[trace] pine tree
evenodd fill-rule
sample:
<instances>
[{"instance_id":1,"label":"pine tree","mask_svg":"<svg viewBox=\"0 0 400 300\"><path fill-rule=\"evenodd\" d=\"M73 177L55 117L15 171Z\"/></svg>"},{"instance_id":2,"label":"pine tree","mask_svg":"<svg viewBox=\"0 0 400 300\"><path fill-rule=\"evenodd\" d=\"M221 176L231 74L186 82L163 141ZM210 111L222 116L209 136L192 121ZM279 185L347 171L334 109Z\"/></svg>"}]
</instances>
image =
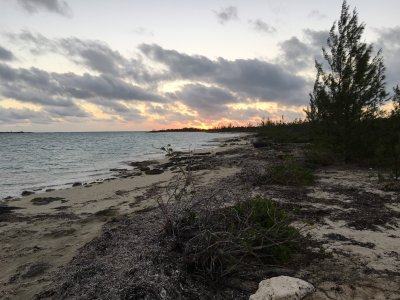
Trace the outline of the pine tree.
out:
<instances>
[{"instance_id":1,"label":"pine tree","mask_svg":"<svg viewBox=\"0 0 400 300\"><path fill-rule=\"evenodd\" d=\"M328 49L322 48L323 54L328 71L324 71L325 64L316 61L317 75L313 91L310 95L310 105L306 112L308 120L317 126L325 138L341 152L346 160L351 159L356 142L357 136L356 129L360 123L366 120L376 118L379 113L379 108L387 96L385 89L385 69L380 50L373 58L373 47L362 41L362 37L365 27L363 23L359 24L357 11L350 12L346 1L343 1L340 18L337 24L333 23L327 42Z\"/></svg>"},{"instance_id":2,"label":"pine tree","mask_svg":"<svg viewBox=\"0 0 400 300\"><path fill-rule=\"evenodd\" d=\"M400 89L398 85L397 86L393 88L394 94L393 99L392 97L393 105L392 116L400 117Z\"/></svg>"}]
</instances>

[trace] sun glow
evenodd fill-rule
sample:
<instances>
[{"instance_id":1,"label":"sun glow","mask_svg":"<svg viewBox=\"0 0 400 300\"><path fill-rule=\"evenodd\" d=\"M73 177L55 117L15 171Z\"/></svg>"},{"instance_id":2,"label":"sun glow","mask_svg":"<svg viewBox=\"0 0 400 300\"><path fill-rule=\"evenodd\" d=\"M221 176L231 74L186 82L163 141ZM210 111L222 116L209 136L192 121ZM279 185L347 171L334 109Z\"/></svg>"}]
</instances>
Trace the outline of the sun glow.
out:
<instances>
[{"instance_id":1,"label":"sun glow","mask_svg":"<svg viewBox=\"0 0 400 300\"><path fill-rule=\"evenodd\" d=\"M8 109L29 109L35 111L42 111L42 107L40 105L22 102L17 101L12 99L3 99L5 100L0 100L0 107Z\"/></svg>"}]
</instances>

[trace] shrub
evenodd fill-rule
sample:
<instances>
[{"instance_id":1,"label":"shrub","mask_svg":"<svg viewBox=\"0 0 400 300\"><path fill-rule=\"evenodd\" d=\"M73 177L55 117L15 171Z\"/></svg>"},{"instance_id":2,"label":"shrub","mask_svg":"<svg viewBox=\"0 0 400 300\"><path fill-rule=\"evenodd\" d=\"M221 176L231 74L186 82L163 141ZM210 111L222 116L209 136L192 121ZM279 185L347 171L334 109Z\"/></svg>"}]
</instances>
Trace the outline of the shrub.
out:
<instances>
[{"instance_id":1,"label":"shrub","mask_svg":"<svg viewBox=\"0 0 400 300\"><path fill-rule=\"evenodd\" d=\"M312 165L317 166L329 166L334 164L338 162L339 160L337 156L333 151L328 148L312 146L312 147L305 152L305 156L306 162Z\"/></svg>"},{"instance_id":2,"label":"shrub","mask_svg":"<svg viewBox=\"0 0 400 300\"><path fill-rule=\"evenodd\" d=\"M271 184L286 185L294 185L296 186L309 185L313 184L315 180L315 176L310 168L308 168L303 164L297 161L293 160L286 160L281 163L277 163L267 168L267 172L263 181Z\"/></svg>"},{"instance_id":3,"label":"shrub","mask_svg":"<svg viewBox=\"0 0 400 300\"><path fill-rule=\"evenodd\" d=\"M189 270L209 280L222 279L240 271L244 271L249 267L281 264L287 261L292 253L299 245L300 235L298 231L289 225L290 222L285 211L276 207L270 199L257 197L241 202L233 206L213 211L201 211L192 221L192 226L187 226L188 222L181 222L187 227L179 232L186 233L179 238L182 245L184 261Z\"/></svg>"}]
</instances>

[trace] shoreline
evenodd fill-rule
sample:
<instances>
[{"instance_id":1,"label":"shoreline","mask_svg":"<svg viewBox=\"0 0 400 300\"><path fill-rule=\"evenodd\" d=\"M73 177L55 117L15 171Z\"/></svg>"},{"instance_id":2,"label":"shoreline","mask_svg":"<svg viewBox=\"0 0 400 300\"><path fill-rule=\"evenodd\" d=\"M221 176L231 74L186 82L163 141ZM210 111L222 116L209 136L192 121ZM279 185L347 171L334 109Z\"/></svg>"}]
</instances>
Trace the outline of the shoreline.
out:
<instances>
[{"instance_id":1,"label":"shoreline","mask_svg":"<svg viewBox=\"0 0 400 300\"><path fill-rule=\"evenodd\" d=\"M155 200L145 199L153 186L167 183L175 174L174 166L168 163L172 159L167 157L160 160L141 161L134 169L138 170L142 169L139 174L126 174L121 171L120 176L92 184L80 185L63 189L33 194L2 202L6 205L0 205L0 270L0 299L30 299L51 281L53 273L66 264L74 257L79 249L101 233L103 225L110 221L156 205ZM206 182L234 174L238 169L234 167L222 167L216 170L211 166L199 166L198 174ZM242 137L224 147L214 147L202 152L217 157L219 152L223 152L236 147L241 147L247 137ZM202 161L202 154L198 158Z\"/></svg>"},{"instance_id":2,"label":"shoreline","mask_svg":"<svg viewBox=\"0 0 400 300\"><path fill-rule=\"evenodd\" d=\"M114 161L109 168L96 170L85 170L85 172L94 173L105 173L101 176L94 174L89 174L83 177L65 178L65 181L59 183L53 182L42 183L36 186L21 188L19 188L17 192L7 194L0 199L0 203L6 203L18 199L23 196L48 192L48 191L68 189L76 185L82 185L95 184L123 176L128 174L121 174L121 171L125 171L125 173L129 173L129 171L134 171L134 168L130 164L134 162L138 162L150 160L161 160L165 158L165 154L163 153L147 158L141 158L140 156L144 157L148 154L139 155L138 159L128 160ZM221 134L228 134L233 135L230 138L220 137L213 138L205 142L200 150L194 150L197 151L207 151L220 146L223 142L223 140L227 140L238 137L249 135L249 133L223 132Z\"/></svg>"}]
</instances>

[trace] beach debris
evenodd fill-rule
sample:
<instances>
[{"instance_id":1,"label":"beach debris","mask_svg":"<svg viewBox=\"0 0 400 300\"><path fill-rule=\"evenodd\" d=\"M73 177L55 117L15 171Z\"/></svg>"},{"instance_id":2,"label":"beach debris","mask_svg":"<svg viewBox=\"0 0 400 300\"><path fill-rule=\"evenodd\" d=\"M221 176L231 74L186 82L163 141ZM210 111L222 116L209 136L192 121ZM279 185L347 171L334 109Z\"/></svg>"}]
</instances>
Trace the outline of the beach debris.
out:
<instances>
[{"instance_id":1,"label":"beach debris","mask_svg":"<svg viewBox=\"0 0 400 300\"><path fill-rule=\"evenodd\" d=\"M129 170L125 168L113 168L109 170L112 172L126 172Z\"/></svg>"},{"instance_id":2,"label":"beach debris","mask_svg":"<svg viewBox=\"0 0 400 300\"><path fill-rule=\"evenodd\" d=\"M255 148L257 148L268 147L272 145L272 144L268 139L260 137L255 137L257 138L253 139L252 143Z\"/></svg>"},{"instance_id":3,"label":"beach debris","mask_svg":"<svg viewBox=\"0 0 400 300\"><path fill-rule=\"evenodd\" d=\"M307 282L300 279L287 276L279 276L264 280L259 283L259 287L256 293L250 296L249 300L296 300L303 299L307 295L314 292L315 290L314 286Z\"/></svg>"},{"instance_id":4,"label":"beach debris","mask_svg":"<svg viewBox=\"0 0 400 300\"><path fill-rule=\"evenodd\" d=\"M23 191L21 194L21 196L28 196L34 194L34 192L32 191Z\"/></svg>"},{"instance_id":5,"label":"beach debris","mask_svg":"<svg viewBox=\"0 0 400 300\"><path fill-rule=\"evenodd\" d=\"M6 214L11 213L14 211L12 210L18 209L22 209L18 207L4 205L0 205L0 215L2 214Z\"/></svg>"},{"instance_id":6,"label":"beach debris","mask_svg":"<svg viewBox=\"0 0 400 300\"><path fill-rule=\"evenodd\" d=\"M117 190L115 193L116 195L121 196L129 193L131 191L123 190Z\"/></svg>"},{"instance_id":7,"label":"beach debris","mask_svg":"<svg viewBox=\"0 0 400 300\"><path fill-rule=\"evenodd\" d=\"M50 267L50 264L42 262L38 262L38 263L29 264L25 264L19 267L18 268L16 272L9 280L10 283L13 283L21 279L26 279L35 277L40 275L47 271Z\"/></svg>"},{"instance_id":8,"label":"beach debris","mask_svg":"<svg viewBox=\"0 0 400 300\"><path fill-rule=\"evenodd\" d=\"M62 200L66 200L64 199L66 198L58 197L36 197L31 200L32 204L37 205L46 205L52 202L59 201L63 202ZM65 202L67 201L63 201Z\"/></svg>"},{"instance_id":9,"label":"beach debris","mask_svg":"<svg viewBox=\"0 0 400 300\"><path fill-rule=\"evenodd\" d=\"M140 169L142 167L147 167L151 165L157 164L160 162L156 160L147 160L149 161L144 161L130 162L129 165L133 167L136 167Z\"/></svg>"},{"instance_id":10,"label":"beach debris","mask_svg":"<svg viewBox=\"0 0 400 300\"><path fill-rule=\"evenodd\" d=\"M73 187L81 186L83 184L80 182L76 182L72 184L72 188Z\"/></svg>"},{"instance_id":11,"label":"beach debris","mask_svg":"<svg viewBox=\"0 0 400 300\"><path fill-rule=\"evenodd\" d=\"M76 229L72 228L68 228L70 229L57 229L45 234L45 236L51 237L53 238L57 238L74 234L76 231Z\"/></svg>"},{"instance_id":12,"label":"beach debris","mask_svg":"<svg viewBox=\"0 0 400 300\"><path fill-rule=\"evenodd\" d=\"M144 172L146 173L144 174L149 175L154 175L161 174L165 171L161 169L151 169L150 171L150 169Z\"/></svg>"},{"instance_id":13,"label":"beach debris","mask_svg":"<svg viewBox=\"0 0 400 300\"><path fill-rule=\"evenodd\" d=\"M118 214L118 209L111 207L105 209L97 211L95 214L95 216L107 217L114 216Z\"/></svg>"},{"instance_id":14,"label":"beach debris","mask_svg":"<svg viewBox=\"0 0 400 300\"><path fill-rule=\"evenodd\" d=\"M150 170L150 168L148 167L139 167L139 170L143 172L151 171Z\"/></svg>"}]
</instances>

